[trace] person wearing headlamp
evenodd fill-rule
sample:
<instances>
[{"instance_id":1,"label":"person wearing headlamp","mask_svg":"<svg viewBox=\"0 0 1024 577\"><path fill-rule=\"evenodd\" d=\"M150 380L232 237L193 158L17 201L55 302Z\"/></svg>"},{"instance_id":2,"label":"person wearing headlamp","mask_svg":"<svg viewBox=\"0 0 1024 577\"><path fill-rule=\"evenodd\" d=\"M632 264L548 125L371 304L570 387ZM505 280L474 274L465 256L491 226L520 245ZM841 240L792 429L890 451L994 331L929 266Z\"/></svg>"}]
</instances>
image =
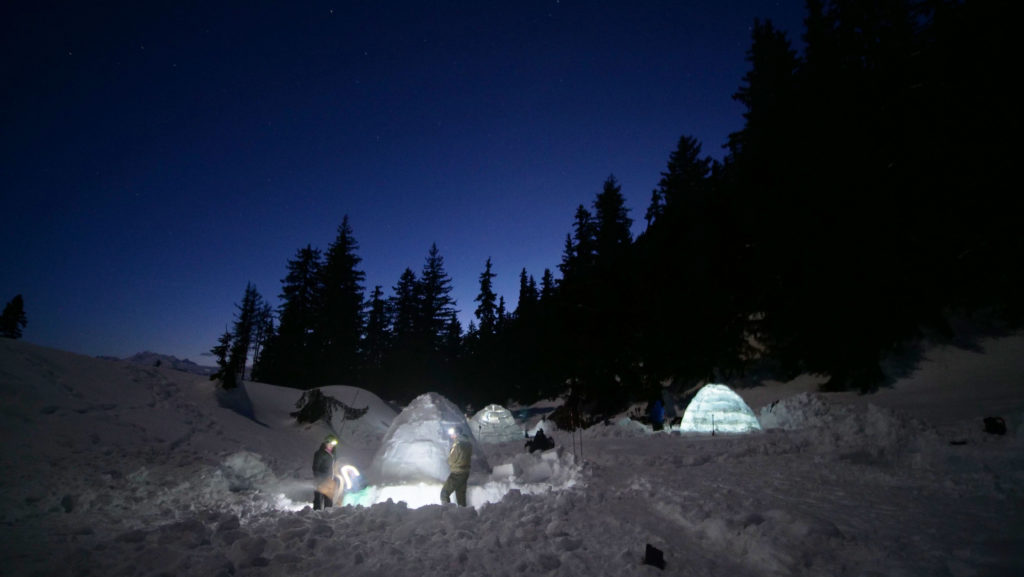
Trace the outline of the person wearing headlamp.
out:
<instances>
[{"instance_id":1,"label":"person wearing headlamp","mask_svg":"<svg viewBox=\"0 0 1024 577\"><path fill-rule=\"evenodd\" d=\"M456 497L456 501L459 506L466 506L466 496L468 479L470 472L472 452L472 445L467 435L459 425L448 429L448 433L452 443L448 457L448 462L450 473L441 491L441 501L445 504L450 503L450 496L454 492Z\"/></svg>"},{"instance_id":2,"label":"person wearing headlamp","mask_svg":"<svg viewBox=\"0 0 1024 577\"><path fill-rule=\"evenodd\" d=\"M333 497L336 491L334 471L335 457L333 452L339 441L335 435L328 434L315 453L312 466L315 486L313 504L313 510L328 508L333 506Z\"/></svg>"}]
</instances>

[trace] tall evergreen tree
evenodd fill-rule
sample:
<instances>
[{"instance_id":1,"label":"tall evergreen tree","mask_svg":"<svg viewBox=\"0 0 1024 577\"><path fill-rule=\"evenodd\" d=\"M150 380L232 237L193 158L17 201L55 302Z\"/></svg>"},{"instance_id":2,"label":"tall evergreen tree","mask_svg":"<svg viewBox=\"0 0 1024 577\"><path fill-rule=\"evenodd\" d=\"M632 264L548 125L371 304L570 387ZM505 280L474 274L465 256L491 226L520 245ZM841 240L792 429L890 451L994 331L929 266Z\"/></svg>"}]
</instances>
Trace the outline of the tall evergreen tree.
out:
<instances>
[{"instance_id":1,"label":"tall evergreen tree","mask_svg":"<svg viewBox=\"0 0 1024 577\"><path fill-rule=\"evenodd\" d=\"M597 227L591 214L582 204L577 207L573 227L574 231L571 246L573 250L570 256L570 272L577 274L581 274L591 269L594 264L597 254ZM563 278L570 276L563 271Z\"/></svg>"},{"instance_id":2,"label":"tall evergreen tree","mask_svg":"<svg viewBox=\"0 0 1024 577\"><path fill-rule=\"evenodd\" d=\"M625 201L616 178L612 175L607 178L603 185L602 191L597 196L594 202L595 225L593 233L595 251L598 257L606 262L612 259L622 258L633 240L630 229L632 221L628 216L628 210L625 205Z\"/></svg>"},{"instance_id":3,"label":"tall evergreen tree","mask_svg":"<svg viewBox=\"0 0 1024 577\"><path fill-rule=\"evenodd\" d=\"M519 298L516 311L516 315L519 317L530 314L536 306L540 296L537 287L536 282L532 276L527 274L525 266L521 271L520 276Z\"/></svg>"},{"instance_id":4,"label":"tall evergreen tree","mask_svg":"<svg viewBox=\"0 0 1024 577\"><path fill-rule=\"evenodd\" d=\"M5 306L0 319L0 336L13 339L19 339L22 335L22 329L27 326L27 317L24 308L24 301L22 295L18 294L10 301Z\"/></svg>"},{"instance_id":5,"label":"tall evergreen tree","mask_svg":"<svg viewBox=\"0 0 1024 577\"><path fill-rule=\"evenodd\" d=\"M475 300L478 304L474 314L479 322L478 333L485 338L494 334L497 322L497 296L493 290L493 279L497 276L492 271L492 263L489 257L485 264L485 269L479 278L480 291Z\"/></svg>"},{"instance_id":6,"label":"tall evergreen tree","mask_svg":"<svg viewBox=\"0 0 1024 577\"><path fill-rule=\"evenodd\" d=\"M509 319L509 315L503 294L499 298L497 313L497 318L496 331L500 333L504 330L507 325Z\"/></svg>"},{"instance_id":7,"label":"tall evergreen tree","mask_svg":"<svg viewBox=\"0 0 1024 577\"><path fill-rule=\"evenodd\" d=\"M255 372L255 367L260 363L265 346L273 337L275 333L274 318L274 314L273 309L269 303L263 300L256 315L253 333L253 340L252 344L253 352L253 366Z\"/></svg>"},{"instance_id":8,"label":"tall evergreen tree","mask_svg":"<svg viewBox=\"0 0 1024 577\"><path fill-rule=\"evenodd\" d=\"M649 382L656 383L670 377L689 383L710 377L713 370L729 353L720 350L725 344L713 336L724 326L731 326L723 316L738 314L733 303L723 304L737 287L722 276L732 266L725 241L731 218L718 207L723 203L715 199L716 188L712 176L713 160L701 156L701 144L693 137L684 134L678 141L658 184L657 193L663 204L659 217L644 233L635 252L636 269L641 281L634 283L635 318L639 321L642 359Z\"/></svg>"},{"instance_id":9,"label":"tall evergreen tree","mask_svg":"<svg viewBox=\"0 0 1024 577\"><path fill-rule=\"evenodd\" d=\"M318 324L317 320L321 310L323 290L321 269L323 265L322 252L308 245L297 252L296 258L289 260L287 266L288 274L282 281L281 303L278 310L279 324L277 332L266 345L262 355L260 365L255 368L260 380L290 386L309 388L325 384L319 363L321 357L316 332Z\"/></svg>"},{"instance_id":10,"label":"tall evergreen tree","mask_svg":"<svg viewBox=\"0 0 1024 577\"><path fill-rule=\"evenodd\" d=\"M228 361L228 366L240 379L244 380L250 352L261 328L259 324L259 316L264 307L264 302L254 284L250 282L246 287L241 304L236 305L237 310L232 332L232 338Z\"/></svg>"},{"instance_id":11,"label":"tall evergreen tree","mask_svg":"<svg viewBox=\"0 0 1024 577\"><path fill-rule=\"evenodd\" d=\"M394 336L397 342L405 342L412 338L418 329L419 305L419 282L414 272L407 267L400 277L398 282L393 288L393 295L390 299L390 309L393 317L392 326Z\"/></svg>"},{"instance_id":12,"label":"tall evergreen tree","mask_svg":"<svg viewBox=\"0 0 1024 577\"><path fill-rule=\"evenodd\" d=\"M419 287L420 311L419 318L421 332L430 344L430 348L436 351L441 349L441 344L447 331L447 325L452 314L456 312L454 299L450 296L453 288L450 278L444 268L444 260L435 244L432 245L421 273Z\"/></svg>"},{"instance_id":13,"label":"tall evergreen tree","mask_svg":"<svg viewBox=\"0 0 1024 577\"><path fill-rule=\"evenodd\" d=\"M692 197L706 190L706 184L711 172L712 159L708 157L701 157L701 144L695 137L684 135L679 138L676 149L670 154L666 170L661 173L661 178L655 191L664 204L664 211L670 211L680 210L679 205L685 202L687 197Z\"/></svg>"},{"instance_id":14,"label":"tall evergreen tree","mask_svg":"<svg viewBox=\"0 0 1024 577\"><path fill-rule=\"evenodd\" d=\"M238 386L238 379L236 367L231 358L231 352L234 346L233 344L234 336L230 330L227 330L219 337L218 344L211 349L211 353L214 355L218 368L216 372L210 376L210 380L219 381L224 389L232 389Z\"/></svg>"},{"instance_id":15,"label":"tall evergreen tree","mask_svg":"<svg viewBox=\"0 0 1024 577\"><path fill-rule=\"evenodd\" d=\"M363 285L366 276L358 267L362 259L356 253L359 244L354 239L347 214L338 229L337 237L327 250L322 271L322 309L318 317L317 327L325 381L335 383L350 382L357 376L360 362L360 343L365 321L363 315Z\"/></svg>"},{"instance_id":16,"label":"tall evergreen tree","mask_svg":"<svg viewBox=\"0 0 1024 577\"><path fill-rule=\"evenodd\" d=\"M556 285L553 275L550 269L546 268L542 276L540 292L540 296L541 300L549 301L553 296L555 291Z\"/></svg>"},{"instance_id":17,"label":"tall evergreen tree","mask_svg":"<svg viewBox=\"0 0 1024 577\"><path fill-rule=\"evenodd\" d=\"M425 363L428 353L422 335L420 312L420 283L412 269L406 268L393 288L393 294L387 301L391 327L390 342L382 363L381 376L381 393L400 402L407 402L417 391L412 388L418 383L421 387L424 382Z\"/></svg>"},{"instance_id":18,"label":"tall evergreen tree","mask_svg":"<svg viewBox=\"0 0 1024 577\"><path fill-rule=\"evenodd\" d=\"M381 369L390 344L390 322L386 302L383 297L383 292L380 285L375 285L368 306L367 320L363 345L364 357L364 366L376 379L376 375Z\"/></svg>"}]
</instances>

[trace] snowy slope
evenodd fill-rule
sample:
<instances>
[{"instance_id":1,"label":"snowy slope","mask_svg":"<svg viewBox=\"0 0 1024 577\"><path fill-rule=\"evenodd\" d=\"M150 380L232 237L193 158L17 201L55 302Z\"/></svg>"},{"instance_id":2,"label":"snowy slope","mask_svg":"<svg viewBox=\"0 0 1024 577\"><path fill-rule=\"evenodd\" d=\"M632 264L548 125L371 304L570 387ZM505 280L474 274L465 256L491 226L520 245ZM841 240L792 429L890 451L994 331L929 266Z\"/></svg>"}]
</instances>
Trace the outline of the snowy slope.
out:
<instances>
[{"instance_id":1,"label":"snowy slope","mask_svg":"<svg viewBox=\"0 0 1024 577\"><path fill-rule=\"evenodd\" d=\"M486 446L494 475L470 489L470 509L430 504L439 487L420 488L415 508L396 502L310 511L312 452L329 428L326 424L298 425L289 418L299 391L246 382L256 420L217 406L213 384L202 376L123 362L98 360L0 338L0 468L0 575L467 575L1011 575L1024 574L1024 454L1020 431L1024 406L1024 337L986 342L982 353L937 348L918 372L892 389L870 396L808 393L807 380L738 392L770 428L754 436L686 436L652 431L628 420L575 434L552 431L559 448L544 455L526 455L519 441ZM366 390L329 386L325 392L352 406L370 408L360 420L331 425L342 430L341 458L359 465L373 456L395 412ZM1005 436L986 435L980 420L992 413L1006 417L1011 432ZM666 572L640 563L647 543L665 551Z\"/></svg>"}]
</instances>

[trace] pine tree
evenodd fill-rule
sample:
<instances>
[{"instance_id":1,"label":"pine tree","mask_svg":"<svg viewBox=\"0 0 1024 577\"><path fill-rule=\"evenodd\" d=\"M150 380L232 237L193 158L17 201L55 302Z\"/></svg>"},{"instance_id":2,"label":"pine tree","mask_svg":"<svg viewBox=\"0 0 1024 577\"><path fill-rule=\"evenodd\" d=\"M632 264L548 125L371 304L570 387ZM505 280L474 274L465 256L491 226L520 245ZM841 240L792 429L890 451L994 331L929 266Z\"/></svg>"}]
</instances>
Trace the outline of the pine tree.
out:
<instances>
[{"instance_id":1,"label":"pine tree","mask_svg":"<svg viewBox=\"0 0 1024 577\"><path fill-rule=\"evenodd\" d=\"M238 383L237 378L237 372L231 361L231 352L233 348L234 335L230 330L226 330L220 337L217 345L212 348L211 352L215 357L219 370L210 376L210 380L219 380L223 388L228 389L232 389L236 387Z\"/></svg>"},{"instance_id":2,"label":"pine tree","mask_svg":"<svg viewBox=\"0 0 1024 577\"><path fill-rule=\"evenodd\" d=\"M553 275L550 269L546 268L541 280L540 297L541 301L548 301L553 297L556 286Z\"/></svg>"},{"instance_id":3,"label":"pine tree","mask_svg":"<svg viewBox=\"0 0 1024 577\"><path fill-rule=\"evenodd\" d=\"M645 213L645 221L648 229L664 214L664 198L660 191L656 187L652 192L650 203Z\"/></svg>"},{"instance_id":4,"label":"pine tree","mask_svg":"<svg viewBox=\"0 0 1024 577\"><path fill-rule=\"evenodd\" d=\"M680 209L680 205L684 203L687 199L699 194L706 188L706 184L711 172L712 159L709 157L701 158L701 144L695 137L684 135L679 138L676 148L670 155L666 170L662 172L656 193L664 205L662 213Z\"/></svg>"},{"instance_id":5,"label":"pine tree","mask_svg":"<svg viewBox=\"0 0 1024 577\"><path fill-rule=\"evenodd\" d=\"M363 285L365 274L357 268L362 259L355 253L359 246L353 236L347 215L339 226L337 237L327 250L322 271L322 306L317 325L325 381L331 383L351 381L358 374L360 354L360 342L364 324L363 311Z\"/></svg>"},{"instance_id":6,"label":"pine tree","mask_svg":"<svg viewBox=\"0 0 1024 577\"><path fill-rule=\"evenodd\" d=\"M441 349L441 345L446 331L446 326L452 314L457 312L454 307L456 302L450 295L453 289L450 278L444 268L444 261L436 245L432 244L422 271L419 284L419 296L420 308L419 313L420 333L430 344L430 349L437 351Z\"/></svg>"},{"instance_id":7,"label":"pine tree","mask_svg":"<svg viewBox=\"0 0 1024 577\"><path fill-rule=\"evenodd\" d=\"M607 178L603 185L602 191L597 196L594 202L595 218L593 232L594 246L597 257L607 263L614 259L622 258L633 240L630 229L632 221L628 216L628 210L625 205L625 200L621 192L621 187L613 175Z\"/></svg>"},{"instance_id":8,"label":"pine tree","mask_svg":"<svg viewBox=\"0 0 1024 577\"><path fill-rule=\"evenodd\" d=\"M497 296L493 290L493 279L497 276L492 271L492 263L489 257L485 264L485 271L479 276L480 291L475 301L479 303L474 313L480 324L479 325L478 333L483 337L490 336L494 334L497 322L497 308L496 304Z\"/></svg>"},{"instance_id":9,"label":"pine tree","mask_svg":"<svg viewBox=\"0 0 1024 577\"><path fill-rule=\"evenodd\" d=\"M364 358L363 362L366 368L372 373L376 373L382 368L385 357L389 348L390 336L390 324L386 302L383 297L383 292L380 285L375 285L368 306L366 329L363 345Z\"/></svg>"},{"instance_id":10,"label":"pine tree","mask_svg":"<svg viewBox=\"0 0 1024 577\"><path fill-rule=\"evenodd\" d=\"M567 232L560 262L558 267L563 279L571 277L575 274L576 248L571 234Z\"/></svg>"},{"instance_id":11,"label":"pine tree","mask_svg":"<svg viewBox=\"0 0 1024 577\"><path fill-rule=\"evenodd\" d=\"M530 314L536 306L539 299L539 295L536 283L533 277L527 274L525 266L521 271L520 276L519 298L516 310L516 316L519 317Z\"/></svg>"},{"instance_id":12,"label":"pine tree","mask_svg":"<svg viewBox=\"0 0 1024 577\"><path fill-rule=\"evenodd\" d=\"M393 288L394 295L390 299L389 307L392 315L392 331L397 345L406 345L413 337L418 329L419 305L419 282L414 272L407 267L400 277L398 282Z\"/></svg>"},{"instance_id":13,"label":"pine tree","mask_svg":"<svg viewBox=\"0 0 1024 577\"><path fill-rule=\"evenodd\" d=\"M254 285L250 281L247 285L241 304L236 305L237 311L232 332L231 346L228 358L228 366L241 380L245 380L245 372L250 353L257 338L257 334L262 328L260 324L260 314L265 308L265 303Z\"/></svg>"},{"instance_id":14,"label":"pine tree","mask_svg":"<svg viewBox=\"0 0 1024 577\"><path fill-rule=\"evenodd\" d=\"M322 300L322 252L308 245L297 252L296 258L288 261L288 274L282 281L281 304L278 311L279 321L278 330L272 339L267 342L261 360L261 365L255 368L261 379L271 383L308 388L325 384L319 367L320 351L316 333Z\"/></svg>"},{"instance_id":15,"label":"pine tree","mask_svg":"<svg viewBox=\"0 0 1024 577\"><path fill-rule=\"evenodd\" d=\"M22 295L18 294L10 301L5 306L0 319L0 335L6 338L17 339L21 338L22 334L22 329L27 326L27 317L24 308L24 303Z\"/></svg>"},{"instance_id":16,"label":"pine tree","mask_svg":"<svg viewBox=\"0 0 1024 577\"><path fill-rule=\"evenodd\" d=\"M505 301L504 296L499 296L499 300L498 304L497 313L496 332L500 333L503 332L508 323L509 317Z\"/></svg>"},{"instance_id":17,"label":"pine tree","mask_svg":"<svg viewBox=\"0 0 1024 577\"><path fill-rule=\"evenodd\" d=\"M263 301L256 315L253 334L253 367L257 366L261 361L265 346L273 337L275 333L274 318L273 310L270 304L265 301Z\"/></svg>"},{"instance_id":18,"label":"pine tree","mask_svg":"<svg viewBox=\"0 0 1024 577\"><path fill-rule=\"evenodd\" d=\"M590 270L594 263L597 255L597 228L591 213L581 204L577 208L573 227L574 231L571 246L573 250L570 257L570 270L578 275Z\"/></svg>"}]
</instances>

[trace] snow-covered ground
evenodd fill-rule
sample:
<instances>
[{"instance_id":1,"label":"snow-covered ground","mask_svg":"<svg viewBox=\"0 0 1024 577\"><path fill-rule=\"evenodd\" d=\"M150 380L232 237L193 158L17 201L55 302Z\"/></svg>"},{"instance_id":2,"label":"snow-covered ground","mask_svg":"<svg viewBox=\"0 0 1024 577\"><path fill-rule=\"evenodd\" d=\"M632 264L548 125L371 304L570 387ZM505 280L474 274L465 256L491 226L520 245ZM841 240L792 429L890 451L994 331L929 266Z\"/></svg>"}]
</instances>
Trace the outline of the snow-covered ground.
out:
<instances>
[{"instance_id":1,"label":"snow-covered ground","mask_svg":"<svg viewBox=\"0 0 1024 577\"><path fill-rule=\"evenodd\" d=\"M90 358L0 338L0 575L90 576L501 575L917 575L962 577L1024 574L1024 335L986 341L982 353L939 347L917 373L876 395L814 394L812 378L737 391L760 418L766 432L739 436L656 432L626 419L575 434L546 428L559 445L552 453L527 455L520 440L480 445L492 470L470 486L470 508L434 505L440 483L392 488L410 500L312 511L312 455L329 428L326 424L298 425L291 416L300 391L247 382L255 420L218 406L214 385L204 377L163 368ZM370 409L356 421L333 420L341 459L367 471L397 412L367 390L328 386L324 392L351 406ZM1001 415L1010 429L1004 437L983 433L982 418ZM647 543L664 551L665 571L642 563Z\"/></svg>"}]
</instances>

